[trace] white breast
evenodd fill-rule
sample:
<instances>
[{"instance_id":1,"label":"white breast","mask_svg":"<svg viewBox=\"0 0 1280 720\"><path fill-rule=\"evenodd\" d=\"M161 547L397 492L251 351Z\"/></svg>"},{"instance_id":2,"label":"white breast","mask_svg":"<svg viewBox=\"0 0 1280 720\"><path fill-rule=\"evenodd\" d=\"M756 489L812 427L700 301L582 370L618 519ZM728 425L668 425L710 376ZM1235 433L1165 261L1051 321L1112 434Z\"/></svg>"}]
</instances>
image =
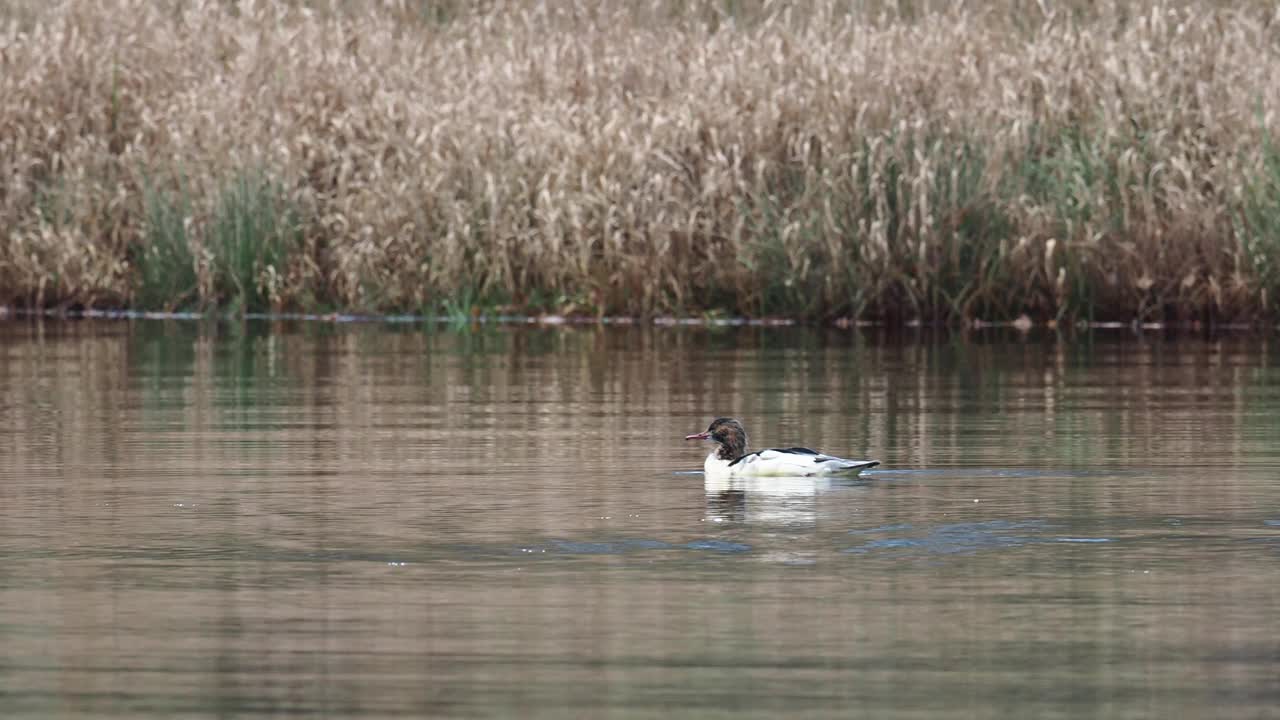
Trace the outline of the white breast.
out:
<instances>
[{"instance_id":1,"label":"white breast","mask_svg":"<svg viewBox=\"0 0 1280 720\"><path fill-rule=\"evenodd\" d=\"M730 462L717 458L717 453L713 451L707 457L704 463L704 475L709 478L719 478L730 477L733 475L729 470Z\"/></svg>"}]
</instances>

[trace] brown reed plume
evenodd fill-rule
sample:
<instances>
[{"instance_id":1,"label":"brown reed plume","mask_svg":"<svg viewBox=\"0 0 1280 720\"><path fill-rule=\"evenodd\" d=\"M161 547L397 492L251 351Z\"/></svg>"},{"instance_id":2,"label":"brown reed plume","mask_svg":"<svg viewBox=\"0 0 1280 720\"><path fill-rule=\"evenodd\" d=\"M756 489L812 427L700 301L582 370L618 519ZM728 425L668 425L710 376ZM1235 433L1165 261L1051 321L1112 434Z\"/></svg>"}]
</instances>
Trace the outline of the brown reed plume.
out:
<instances>
[{"instance_id":1,"label":"brown reed plume","mask_svg":"<svg viewBox=\"0 0 1280 720\"><path fill-rule=\"evenodd\" d=\"M426 16L412 3L310 4L67 0L10 6L0 45L0 304L417 311L469 307L596 314L730 313L924 320L1051 318L1263 317L1280 301L1280 161L1275 134L1280 95L1276 10L1261 2L1224 8L1207 0L921 4L911 13L872 2L622 2L440 4Z\"/></svg>"}]
</instances>

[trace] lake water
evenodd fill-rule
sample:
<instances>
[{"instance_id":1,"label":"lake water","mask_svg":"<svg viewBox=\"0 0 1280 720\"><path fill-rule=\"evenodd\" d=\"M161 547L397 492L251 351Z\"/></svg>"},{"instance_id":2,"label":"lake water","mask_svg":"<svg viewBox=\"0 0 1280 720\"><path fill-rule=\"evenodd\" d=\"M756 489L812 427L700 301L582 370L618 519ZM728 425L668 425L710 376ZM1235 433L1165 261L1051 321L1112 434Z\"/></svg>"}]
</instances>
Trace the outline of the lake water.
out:
<instances>
[{"instance_id":1,"label":"lake water","mask_svg":"<svg viewBox=\"0 0 1280 720\"><path fill-rule=\"evenodd\" d=\"M6 718L499 717L1276 717L1280 690L1280 342L1255 335L1168 338L1122 332L1059 338L1006 334L885 338L873 333L785 328L492 327L467 330L378 325L49 322L0 321L0 713ZM707 483L699 472L707 446L682 440L719 414L742 417L756 446L805 444L848 457L877 457L884 466L856 480Z\"/></svg>"}]
</instances>

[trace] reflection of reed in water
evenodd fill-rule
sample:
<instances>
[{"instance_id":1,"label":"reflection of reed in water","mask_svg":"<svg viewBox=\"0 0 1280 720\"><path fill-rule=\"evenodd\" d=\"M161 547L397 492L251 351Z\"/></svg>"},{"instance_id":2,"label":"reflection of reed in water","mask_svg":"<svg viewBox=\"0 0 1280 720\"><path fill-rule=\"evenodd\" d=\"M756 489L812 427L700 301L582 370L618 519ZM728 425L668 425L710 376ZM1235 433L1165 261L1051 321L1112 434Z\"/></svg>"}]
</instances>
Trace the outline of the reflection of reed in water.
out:
<instances>
[{"instance_id":1,"label":"reflection of reed in water","mask_svg":"<svg viewBox=\"0 0 1280 720\"><path fill-rule=\"evenodd\" d=\"M248 513L264 498L243 494L274 474L310 472L334 507L363 506L377 499L390 479L448 477L566 466L591 472L653 465L656 453L673 452L660 460L669 470L701 466L702 449L685 448L680 436L718 413L737 414L773 444L813 444L845 456L875 455L889 467L1086 467L1180 461L1228 463L1266 450L1272 437L1274 338L1179 339L1175 354L1159 338L1093 338L1088 346L1048 338L996 343L984 335L958 342L905 342L852 332L746 328L725 332L702 330L490 328L462 333L312 324L83 323L10 322L0 325L0 426L14 429L0 458L0 471L24 476L53 462L66 477L101 478L106 448L113 472L164 474L166 490L185 497L225 490ZM709 515L755 522L813 522L814 490L775 482L768 487L724 487L733 494L707 498ZM528 483L528 503L518 520L533 529L558 526L560 512L582 498L582 484L558 481ZM603 505L627 505L634 488L626 482L601 482L589 487ZM1206 512L1205 502L1236 500L1209 485L1186 497L1190 512ZM359 469L326 481L333 468ZM1093 486L1077 483L1073 503ZM1204 444L1207 419L1217 442ZM97 528L80 527L89 540Z\"/></svg>"}]
</instances>

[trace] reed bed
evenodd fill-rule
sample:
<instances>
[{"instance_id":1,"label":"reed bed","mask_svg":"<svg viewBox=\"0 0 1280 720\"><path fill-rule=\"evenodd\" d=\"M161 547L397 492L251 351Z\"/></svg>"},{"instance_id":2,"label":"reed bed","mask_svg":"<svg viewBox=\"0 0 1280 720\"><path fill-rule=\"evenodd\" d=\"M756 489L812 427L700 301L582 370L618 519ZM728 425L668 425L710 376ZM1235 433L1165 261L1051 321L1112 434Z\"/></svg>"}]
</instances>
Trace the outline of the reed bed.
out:
<instances>
[{"instance_id":1,"label":"reed bed","mask_svg":"<svg viewBox=\"0 0 1280 720\"><path fill-rule=\"evenodd\" d=\"M1280 30L1280 12L1266 3L1152 2L926 3L818 2L798 7L766 2L534 2L317 4L65 0L9 6L0 37L0 303L20 306L477 312L486 310L630 315L715 313L940 322L974 319L1256 319L1273 316L1280 297Z\"/></svg>"}]
</instances>

